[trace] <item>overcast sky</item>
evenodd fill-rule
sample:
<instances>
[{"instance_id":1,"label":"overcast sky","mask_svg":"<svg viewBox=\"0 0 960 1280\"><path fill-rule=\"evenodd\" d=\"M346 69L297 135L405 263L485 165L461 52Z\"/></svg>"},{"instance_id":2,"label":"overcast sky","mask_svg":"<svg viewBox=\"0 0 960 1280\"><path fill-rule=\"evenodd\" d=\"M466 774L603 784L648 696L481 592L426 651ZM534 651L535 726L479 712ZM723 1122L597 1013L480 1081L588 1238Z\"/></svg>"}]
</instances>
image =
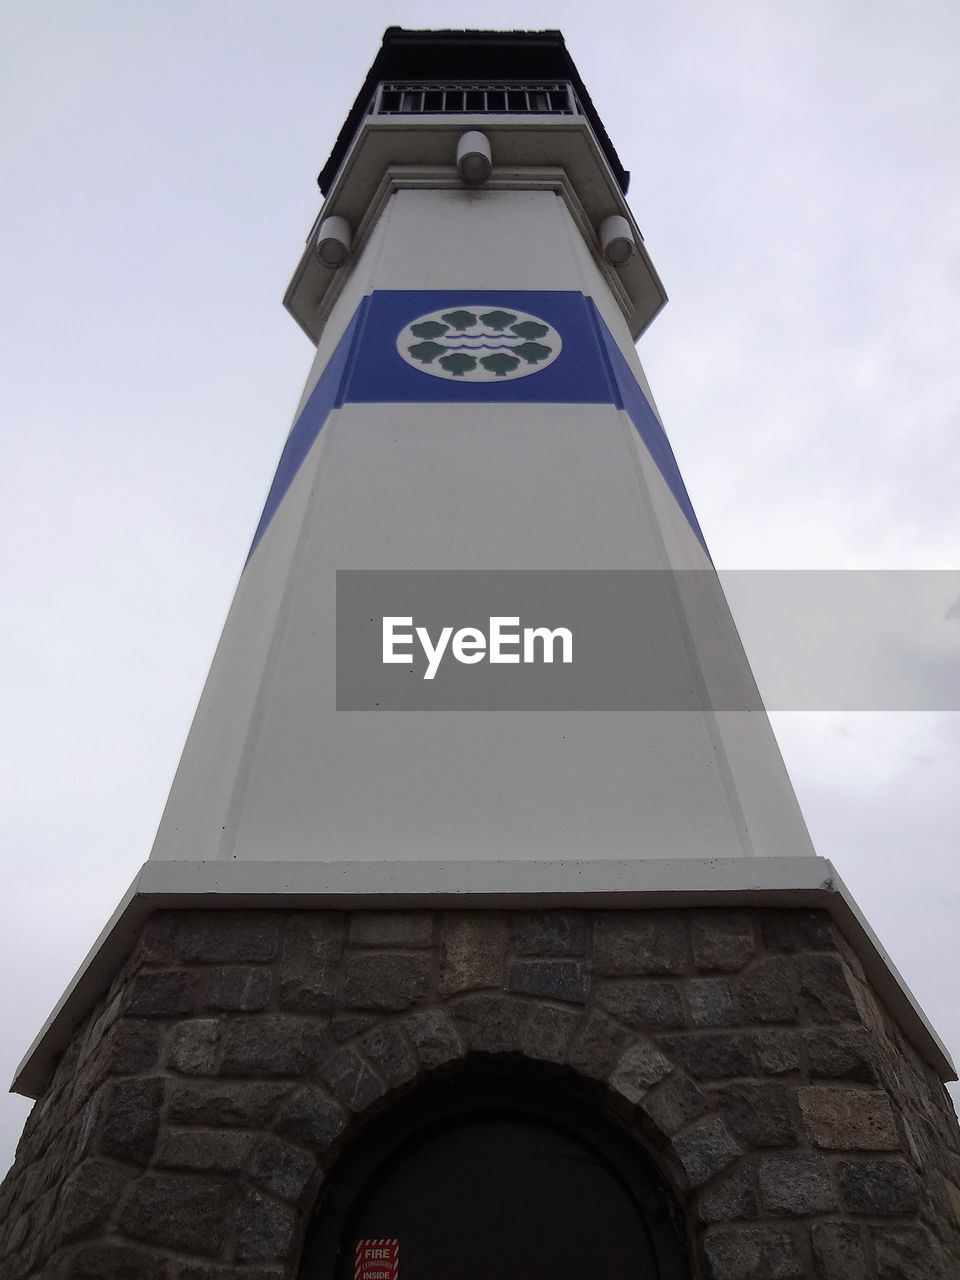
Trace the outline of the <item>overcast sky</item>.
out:
<instances>
[{"instance_id":1,"label":"overcast sky","mask_svg":"<svg viewBox=\"0 0 960 1280\"><path fill-rule=\"evenodd\" d=\"M280 301L320 202L315 179L388 24L437 28L475 15L446 4L126 0L7 0L0 12L0 205L2 496L3 697L0 1078L11 1073L148 853L190 721L312 353ZM663 1L593 5L486 2L476 20L492 27L560 27L632 180L630 202L672 301L639 347L713 556L720 568L960 568L960 167L960 6L953 0ZM930 713L778 714L773 720L818 851L832 859L954 1056L960 1055L955 943L960 914L960 715ZM10 1162L29 1103L0 1096L0 1169Z\"/></svg>"}]
</instances>

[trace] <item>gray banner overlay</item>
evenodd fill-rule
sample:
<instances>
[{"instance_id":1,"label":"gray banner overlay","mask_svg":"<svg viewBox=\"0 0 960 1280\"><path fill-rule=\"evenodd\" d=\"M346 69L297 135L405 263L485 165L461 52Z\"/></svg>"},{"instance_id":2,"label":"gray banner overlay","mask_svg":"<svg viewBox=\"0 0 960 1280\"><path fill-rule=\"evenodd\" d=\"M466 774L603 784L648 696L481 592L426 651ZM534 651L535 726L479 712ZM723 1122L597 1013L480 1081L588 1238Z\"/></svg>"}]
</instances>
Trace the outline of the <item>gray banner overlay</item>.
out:
<instances>
[{"instance_id":1,"label":"gray banner overlay","mask_svg":"<svg viewBox=\"0 0 960 1280\"><path fill-rule=\"evenodd\" d=\"M526 570L350 571L337 572L337 706L339 710L488 710L757 711L765 704L769 710L960 710L960 571L736 571L717 574L707 571Z\"/></svg>"}]
</instances>

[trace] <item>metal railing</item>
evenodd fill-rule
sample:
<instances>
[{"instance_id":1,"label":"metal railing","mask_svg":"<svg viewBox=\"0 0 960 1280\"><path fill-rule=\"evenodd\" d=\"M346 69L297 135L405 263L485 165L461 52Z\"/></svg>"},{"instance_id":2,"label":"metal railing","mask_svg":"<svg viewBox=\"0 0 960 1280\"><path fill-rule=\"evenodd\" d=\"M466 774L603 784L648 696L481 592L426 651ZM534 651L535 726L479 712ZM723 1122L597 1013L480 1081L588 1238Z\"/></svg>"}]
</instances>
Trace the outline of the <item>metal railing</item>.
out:
<instances>
[{"instance_id":1,"label":"metal railing","mask_svg":"<svg viewBox=\"0 0 960 1280\"><path fill-rule=\"evenodd\" d=\"M459 82L384 82L379 85L368 112L374 115L414 114L550 114L577 115L581 113L570 82L509 82L505 81Z\"/></svg>"}]
</instances>

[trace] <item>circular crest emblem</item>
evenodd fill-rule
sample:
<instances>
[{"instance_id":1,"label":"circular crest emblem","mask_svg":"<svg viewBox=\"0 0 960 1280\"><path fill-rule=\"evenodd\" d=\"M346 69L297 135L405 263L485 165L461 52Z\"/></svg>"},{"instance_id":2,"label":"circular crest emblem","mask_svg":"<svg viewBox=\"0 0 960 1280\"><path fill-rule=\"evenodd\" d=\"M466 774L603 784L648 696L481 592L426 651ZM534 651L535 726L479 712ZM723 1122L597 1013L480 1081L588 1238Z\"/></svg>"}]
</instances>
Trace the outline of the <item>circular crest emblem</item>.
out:
<instances>
[{"instance_id":1,"label":"circular crest emblem","mask_svg":"<svg viewBox=\"0 0 960 1280\"><path fill-rule=\"evenodd\" d=\"M402 329L397 340L397 351L409 365L433 376L467 382L494 382L524 377L548 367L560 354L562 343L559 333L549 324L527 313L506 308L491 308L466 305L448 308L422 316Z\"/></svg>"}]
</instances>

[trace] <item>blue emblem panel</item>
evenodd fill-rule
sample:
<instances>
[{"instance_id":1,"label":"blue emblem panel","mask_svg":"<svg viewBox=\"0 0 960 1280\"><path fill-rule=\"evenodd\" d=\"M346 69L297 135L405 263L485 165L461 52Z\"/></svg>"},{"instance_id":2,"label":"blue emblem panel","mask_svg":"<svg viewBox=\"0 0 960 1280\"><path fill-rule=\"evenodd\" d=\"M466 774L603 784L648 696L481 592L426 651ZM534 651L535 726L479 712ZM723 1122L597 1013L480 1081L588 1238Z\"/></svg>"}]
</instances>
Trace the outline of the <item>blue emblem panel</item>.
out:
<instances>
[{"instance_id":1,"label":"blue emblem panel","mask_svg":"<svg viewBox=\"0 0 960 1280\"><path fill-rule=\"evenodd\" d=\"M700 543L707 549L666 434L591 298L571 291L426 291L376 291L361 302L289 435L248 556L252 555L332 409L351 403L511 403L611 404L628 414ZM539 357L535 376L499 376L492 348L472 363L466 348L489 342L498 325L510 331L510 312L526 318L513 324L528 349L520 355ZM430 376L420 357L442 360L445 376ZM405 333L418 340L419 353L402 352ZM449 332L458 335L456 362L443 339ZM509 337L510 351L522 351ZM539 345L547 355L528 350Z\"/></svg>"}]
</instances>

